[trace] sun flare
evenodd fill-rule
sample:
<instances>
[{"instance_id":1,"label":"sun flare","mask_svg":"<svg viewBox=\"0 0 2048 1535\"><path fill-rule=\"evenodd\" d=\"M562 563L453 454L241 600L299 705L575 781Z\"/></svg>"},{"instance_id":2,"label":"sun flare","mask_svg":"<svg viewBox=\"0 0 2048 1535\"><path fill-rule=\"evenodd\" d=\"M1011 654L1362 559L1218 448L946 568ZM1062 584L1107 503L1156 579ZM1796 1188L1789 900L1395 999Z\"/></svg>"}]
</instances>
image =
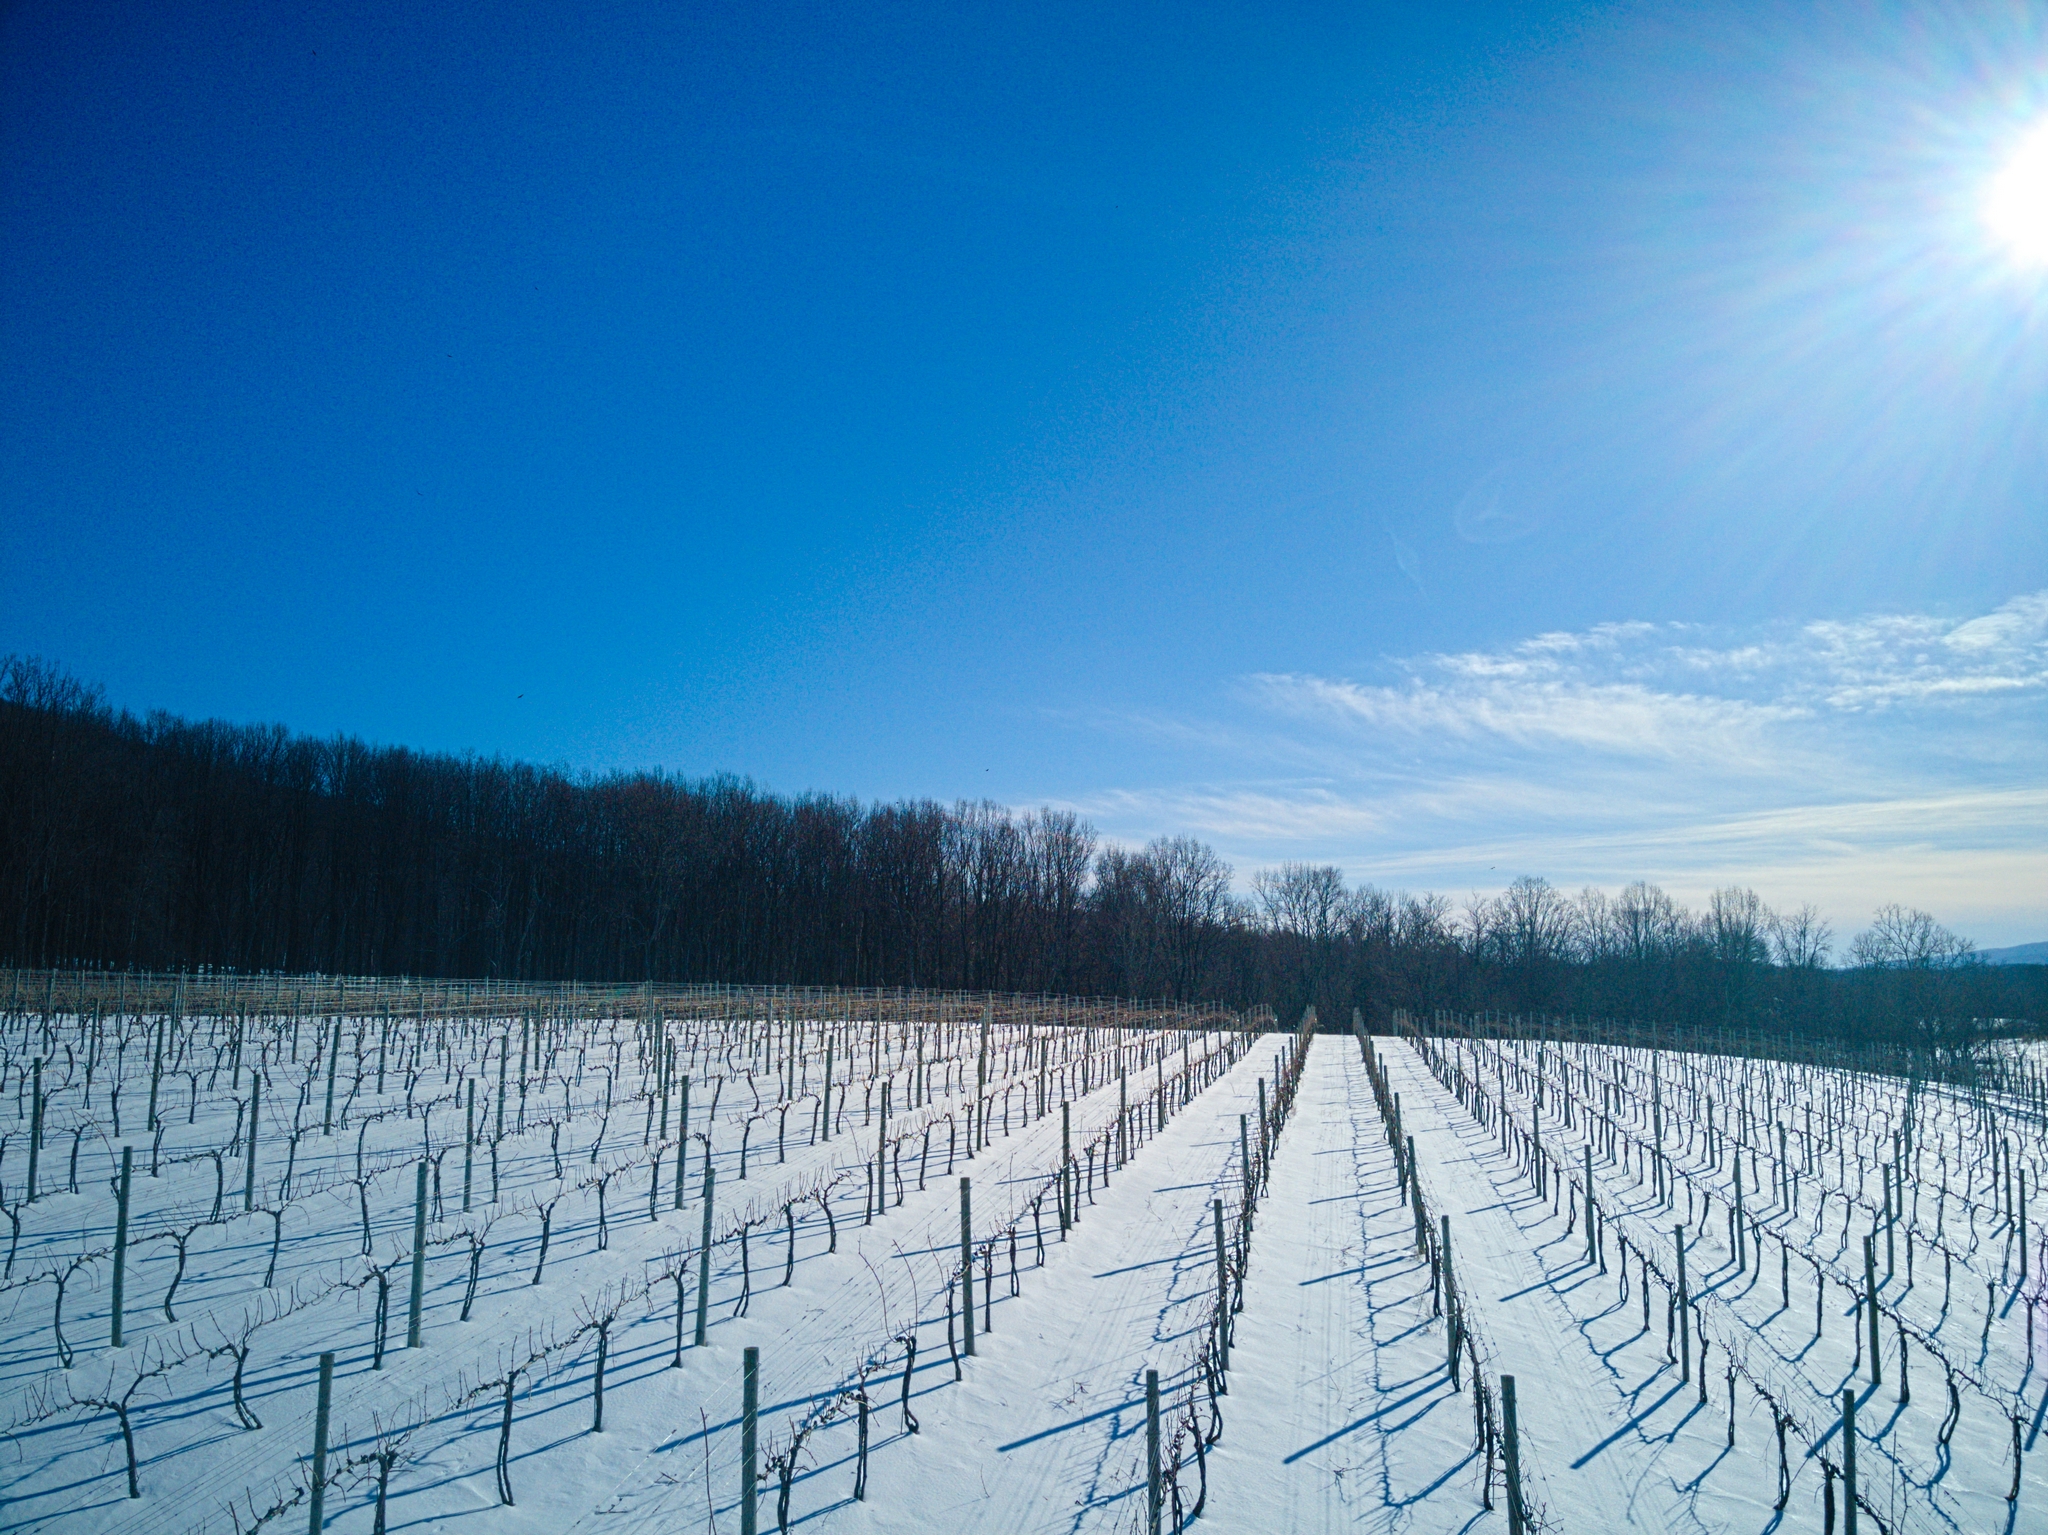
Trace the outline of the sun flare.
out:
<instances>
[{"instance_id":1,"label":"sun flare","mask_svg":"<svg viewBox=\"0 0 2048 1535\"><path fill-rule=\"evenodd\" d=\"M2048 265L2048 122L2031 131L1992 184L1985 211L1986 222L2017 259L2028 265Z\"/></svg>"}]
</instances>

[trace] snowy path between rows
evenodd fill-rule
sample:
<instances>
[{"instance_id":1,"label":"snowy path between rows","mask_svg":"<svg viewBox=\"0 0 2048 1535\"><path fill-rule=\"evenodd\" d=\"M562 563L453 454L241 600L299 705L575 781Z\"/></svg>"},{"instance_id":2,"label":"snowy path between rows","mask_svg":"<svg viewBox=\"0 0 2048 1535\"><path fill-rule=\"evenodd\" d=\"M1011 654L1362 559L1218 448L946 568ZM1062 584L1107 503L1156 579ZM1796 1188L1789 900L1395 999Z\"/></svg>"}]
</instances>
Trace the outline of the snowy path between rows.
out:
<instances>
[{"instance_id":1,"label":"snowy path between rows","mask_svg":"<svg viewBox=\"0 0 2048 1535\"><path fill-rule=\"evenodd\" d=\"M1453 1216L1454 1250L1463 1281L1497 1344L1501 1368L1518 1376L1535 1499L1548 1502L1559 1527L1723 1532L1823 1531L1826 1479L1798 1431L1788 1436L1789 1497L1777 1511L1779 1459L1771 1412L1756 1391L1728 1371L1727 1345L1819 1420L1830 1454L1840 1454L1828 1413L1843 1386L1857 1390L1864 1490L1894 1530L2009 1531L2041 1527L2032 1475L2017 1507L2000 1496L2013 1475L2001 1433L1961 1435L1924 1482L1898 1454L1930 1449L1941 1400L1939 1380L1921 1379L1910 1408L1898 1403L1896 1375L1877 1388L1854 1365L1855 1320L1829 1302L1827 1341L1812 1340L1813 1292L1796 1274L1789 1310L1779 1300L1778 1274L1739 1273L1712 1233L1694 1254L1694 1291L1713 1344L1703 1380L1684 1383L1666 1352L1665 1293L1655 1287L1646 1319L1639 1269L1625 1293L1617 1232L1657 1245L1668 1238L1671 1213L1596 1156L1596 1185L1610 1209L1606 1272L1587 1261L1585 1231L1559 1208L1570 1200L1558 1178L1553 1197L1539 1200L1527 1173L1433 1076L1409 1044L1389 1039L1382 1050L1422 1160L1425 1186ZM1790 1379L1795 1368L1814 1382L1802 1388Z\"/></svg>"},{"instance_id":2,"label":"snowy path between rows","mask_svg":"<svg viewBox=\"0 0 2048 1535\"><path fill-rule=\"evenodd\" d=\"M1505 1529L1504 1512L1482 1510L1471 1398L1450 1391L1442 1323L1432 1322L1428 1268L1413 1250L1413 1224L1397 1187L1396 1163L1378 1122L1369 1079L1355 1040L1324 1036L1313 1043L1294 1119L1275 1157L1268 1201L1256 1239L1238 1329L1224 1439L1211 1454L1212 1494L1207 1527L1222 1535L1291 1531L1425 1532Z\"/></svg>"},{"instance_id":3,"label":"snowy path between rows","mask_svg":"<svg viewBox=\"0 0 2048 1535\"><path fill-rule=\"evenodd\" d=\"M1548 1510L1555 1527L1681 1531L1761 1530L1771 1521L1776 1467L1761 1460L1762 1437L1752 1426L1747 1457L1727 1451L1725 1401L1703 1409L1664 1356L1660 1330L1641 1331L1640 1295L1618 1300L1618 1277L1587 1263L1582 1233L1575 1239L1509 1159L1405 1043L1378 1041L1421 1164L1425 1188L1452 1223L1453 1267L1498 1355L1499 1368L1518 1379L1525 1479L1533 1510Z\"/></svg>"},{"instance_id":4,"label":"snowy path between rows","mask_svg":"<svg viewBox=\"0 0 2048 1535\"><path fill-rule=\"evenodd\" d=\"M1832 1425L1844 1387L1858 1393L1862 1494L1896 1524L1924 1530L1985 1531L2020 1528L2039 1494L2039 1462L2030 1461L2019 1510L2004 1500L2012 1475L2005 1427L1972 1393L1961 1398L1958 1429L1946 1450L1936 1440L1949 1401L1929 1360L1917 1350L1910 1401L1900 1402L1896 1334L1885 1328L1885 1383L1872 1387L1862 1356L1864 1331L1854 1298L1831 1283L1817 1296L1807 1261L1774 1261L1754 1242L1742 1266L1728 1240L1724 1210L1698 1218L1657 1198L1638 1167L1623 1166L1596 1150L1591 1166L1607 1225L1609 1261L1619 1260L1619 1235L1673 1269L1673 1224L1685 1224L1693 1294L1713 1347L1705 1416L1720 1425L1724 1450L1728 1416L1727 1345L1733 1343L1747 1370L1766 1382L1809 1424ZM1734 1504L1764 1489L1775 1500L1777 1469L1770 1414L1746 1384L1737 1382L1735 1463L1763 1474L1752 1479L1701 1479L1687 1488L1714 1528L1762 1528L1772 1515L1768 1500L1739 1519ZM1829 1229L1816 1224L1811 1199L1799 1216L1754 1192L1749 1212L1773 1238L1786 1237L1797 1255L1831 1259L1853 1239L1838 1218ZM1800 1433L1787 1436L1791 1484L1785 1528L1823 1528L1823 1473L1805 1457ZM1543 1130L1574 1170L1581 1167L1587 1120L1564 1129L1553 1112ZM1948 1315L1937 1306L1939 1285L1923 1256L1922 1308L1929 1318ZM1584 1235L1556 1244L1565 1222L1551 1218L1552 1247L1582 1257ZM1973 1365L1983 1359L1975 1327L1966 1313L1960 1331ZM1509 1087L1510 1108L1524 1124L1533 1104L1528 1092ZM1629 1329L1598 1328L1609 1345L1640 1324L1640 1294L1625 1308L1638 1318ZM1509 1168L1502 1186L1528 1192L1527 1176ZM1887 1289L1894 1301L1913 1288L1902 1272ZM1468 1133L1492 1147L1491 1133L1478 1130L1467 1115ZM1458 1111L1454 1096L1439 1088L1442 1100ZM1393 1048L1423 1070L1410 1049ZM2036 1432L2046 1404L2031 1417ZM1660 1290L1653 1310L1665 1310ZM1684 1397L1696 1407L1697 1388Z\"/></svg>"},{"instance_id":5,"label":"snowy path between rows","mask_svg":"<svg viewBox=\"0 0 2048 1535\"><path fill-rule=\"evenodd\" d=\"M1276 1047L1261 1045L1181 1113L1087 1204L1067 1243L1050 1237L1043 1269L1020 1258L1021 1294L1009 1297L1006 1268L998 1268L993 1327L956 1384L941 1338L927 1325L912 1404L922 1431L905 1436L893 1387L878 1394L867 1501L852 1502L854 1428L843 1424L814 1439L815 1457L792 1497L792 1526L825 1511L834 1531L924 1531L969 1527L993 1531L1066 1531L1117 1527L1142 1508L1143 1370L1172 1354L1179 1312L1206 1297L1214 1283L1209 1201L1235 1187L1239 1114L1256 1111L1258 1076L1272 1077ZM748 1342L761 1346L764 1441L807 1402L784 1395L797 1340L758 1325L759 1314L726 1330L707 1365L708 1391L691 1408L706 1414L713 1433L606 1505L575 1528L623 1535L737 1525L739 1352ZM762 1529L773 1528L773 1483L762 1491Z\"/></svg>"}]
</instances>

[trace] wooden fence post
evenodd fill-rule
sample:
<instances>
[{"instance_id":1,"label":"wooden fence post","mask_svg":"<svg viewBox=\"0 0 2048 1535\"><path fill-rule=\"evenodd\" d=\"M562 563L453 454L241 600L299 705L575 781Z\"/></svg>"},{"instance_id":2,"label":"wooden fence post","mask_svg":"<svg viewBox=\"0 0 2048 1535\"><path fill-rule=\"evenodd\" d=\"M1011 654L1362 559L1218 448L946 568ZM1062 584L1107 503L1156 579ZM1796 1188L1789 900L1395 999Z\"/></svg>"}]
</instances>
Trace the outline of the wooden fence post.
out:
<instances>
[{"instance_id":1,"label":"wooden fence post","mask_svg":"<svg viewBox=\"0 0 2048 1535\"><path fill-rule=\"evenodd\" d=\"M962 1289L964 1336L964 1352L970 1358L976 1354L972 1274L973 1266L971 1248L971 1179L963 1175L960 1179L960 1240L962 1271Z\"/></svg>"},{"instance_id":2,"label":"wooden fence post","mask_svg":"<svg viewBox=\"0 0 2048 1535\"><path fill-rule=\"evenodd\" d=\"M117 1197L117 1222L113 1257L111 1347L118 1349L123 1346L123 1326L125 1259L128 1232L133 1161L133 1147L125 1144L122 1148L121 1169Z\"/></svg>"},{"instance_id":3,"label":"wooden fence post","mask_svg":"<svg viewBox=\"0 0 2048 1535\"><path fill-rule=\"evenodd\" d=\"M1514 1376L1502 1375L1501 1382L1505 1479L1509 1521L1509 1535L1524 1535L1526 1526L1519 1472L1519 1445Z\"/></svg>"},{"instance_id":4,"label":"wooden fence post","mask_svg":"<svg viewBox=\"0 0 2048 1535\"><path fill-rule=\"evenodd\" d=\"M1407 1140L1409 1161L1411 1166L1409 1189L1415 1228L1415 1244L1418 1255L1426 1254L1428 1237L1424 1204L1419 1185L1419 1178L1412 1173L1415 1160L1415 1150L1412 1135Z\"/></svg>"},{"instance_id":5,"label":"wooden fence post","mask_svg":"<svg viewBox=\"0 0 2048 1535\"><path fill-rule=\"evenodd\" d=\"M1584 1193L1586 1208L1587 1262L1590 1268L1597 1260L1596 1240L1592 1220L1593 1195L1592 1154L1589 1125L1589 1139L1583 1149L1583 1173L1585 1185Z\"/></svg>"},{"instance_id":6,"label":"wooden fence post","mask_svg":"<svg viewBox=\"0 0 2048 1535\"><path fill-rule=\"evenodd\" d=\"M1079 1222L1069 1175L1072 1163L1070 1101L1064 1099L1061 1104L1061 1144L1062 1150L1059 1177L1059 1205L1063 1241L1071 1226Z\"/></svg>"},{"instance_id":7,"label":"wooden fence post","mask_svg":"<svg viewBox=\"0 0 2048 1535\"><path fill-rule=\"evenodd\" d=\"M1685 1260L1686 1244L1684 1226L1674 1227L1674 1239L1677 1255L1677 1297L1680 1348L1681 1384L1689 1383L1691 1377L1689 1293Z\"/></svg>"},{"instance_id":8,"label":"wooden fence post","mask_svg":"<svg viewBox=\"0 0 2048 1535\"><path fill-rule=\"evenodd\" d=\"M1845 1535L1857 1535L1857 1507L1855 1449L1855 1397L1853 1389L1844 1389L1842 1396L1843 1473L1845 1494Z\"/></svg>"},{"instance_id":9,"label":"wooden fence post","mask_svg":"<svg viewBox=\"0 0 2048 1535\"><path fill-rule=\"evenodd\" d=\"M708 1290L715 1182L715 1173L713 1165L707 1156L705 1168L704 1196L694 1339L694 1346L705 1345L708 1320Z\"/></svg>"},{"instance_id":10,"label":"wooden fence post","mask_svg":"<svg viewBox=\"0 0 2048 1535\"><path fill-rule=\"evenodd\" d=\"M1248 1203L1251 1197L1252 1173L1248 1147L1248 1136L1246 1115L1239 1114L1241 1165L1241 1177Z\"/></svg>"},{"instance_id":11,"label":"wooden fence post","mask_svg":"<svg viewBox=\"0 0 2048 1535\"><path fill-rule=\"evenodd\" d=\"M1161 1521L1163 1498L1162 1485L1158 1370L1147 1368L1145 1376L1147 1439L1147 1535L1161 1535Z\"/></svg>"},{"instance_id":12,"label":"wooden fence post","mask_svg":"<svg viewBox=\"0 0 2048 1535\"><path fill-rule=\"evenodd\" d=\"M680 1094L676 1159L674 1181L673 1209L680 1210L684 1207L686 1184L686 1151L688 1139L690 1079L686 1074L680 1080Z\"/></svg>"},{"instance_id":13,"label":"wooden fence post","mask_svg":"<svg viewBox=\"0 0 2048 1535\"><path fill-rule=\"evenodd\" d=\"M1265 1079L1260 1077L1257 1081L1257 1090L1261 1128L1261 1157L1260 1170L1262 1183L1268 1183L1271 1155L1271 1128L1267 1100Z\"/></svg>"},{"instance_id":14,"label":"wooden fence post","mask_svg":"<svg viewBox=\"0 0 2048 1535\"><path fill-rule=\"evenodd\" d=\"M250 1116L245 1169L245 1214L252 1211L258 1147L257 1136L260 1107L262 1074L252 1067L251 1076Z\"/></svg>"},{"instance_id":15,"label":"wooden fence post","mask_svg":"<svg viewBox=\"0 0 2048 1535\"><path fill-rule=\"evenodd\" d=\"M500 1069L497 1093L496 1115L494 1129L494 1141L503 1137L508 1085L510 1040L509 1031L500 1037Z\"/></svg>"},{"instance_id":16,"label":"wooden fence post","mask_svg":"<svg viewBox=\"0 0 2048 1535\"><path fill-rule=\"evenodd\" d=\"M742 1478L740 1520L740 1535L757 1535L757 1485L758 1380L759 1348L750 1346L744 1350L743 1363L742 1446Z\"/></svg>"},{"instance_id":17,"label":"wooden fence post","mask_svg":"<svg viewBox=\"0 0 2048 1535\"><path fill-rule=\"evenodd\" d=\"M42 1057L35 1057L32 1070L31 1123L29 1140L26 1191L26 1203L34 1203L37 1198L39 1152L42 1139L43 1112Z\"/></svg>"},{"instance_id":18,"label":"wooden fence post","mask_svg":"<svg viewBox=\"0 0 2048 1535\"><path fill-rule=\"evenodd\" d=\"M1212 1202L1218 1293L1218 1334L1220 1354L1220 1369L1225 1378L1230 1367L1230 1314L1226 1252L1222 1200L1218 1198ZM1221 1394L1228 1394L1227 1378L1218 1383Z\"/></svg>"},{"instance_id":19,"label":"wooden fence post","mask_svg":"<svg viewBox=\"0 0 2048 1535\"><path fill-rule=\"evenodd\" d=\"M1451 1242L1451 1221L1448 1213L1440 1216L1441 1233L1442 1294L1446 1323L1447 1369L1454 1391L1459 1389L1460 1313L1454 1278Z\"/></svg>"},{"instance_id":20,"label":"wooden fence post","mask_svg":"<svg viewBox=\"0 0 2048 1535\"><path fill-rule=\"evenodd\" d=\"M153 1131L156 1125L157 1103L162 1070L165 1023L160 1018L155 1031L150 1099L146 1115L146 1128ZM331 1087L329 1114L331 1118Z\"/></svg>"},{"instance_id":21,"label":"wooden fence post","mask_svg":"<svg viewBox=\"0 0 2048 1535\"><path fill-rule=\"evenodd\" d=\"M429 1162L422 1160L417 1165L415 1218L413 1225L413 1248L411 1264L407 1348L413 1349L421 1346L424 1268L426 1255L426 1218Z\"/></svg>"},{"instance_id":22,"label":"wooden fence post","mask_svg":"<svg viewBox=\"0 0 2048 1535\"><path fill-rule=\"evenodd\" d=\"M320 1354L316 1410L315 1434L311 1473L309 1535L321 1535L323 1521L324 1499L333 1374L335 1355L332 1351Z\"/></svg>"},{"instance_id":23,"label":"wooden fence post","mask_svg":"<svg viewBox=\"0 0 2048 1535\"><path fill-rule=\"evenodd\" d=\"M331 1136L336 1077L342 1029L341 1020L336 1018L329 1041L328 1066L322 1134ZM152 1100L155 1096L153 1087Z\"/></svg>"}]
</instances>

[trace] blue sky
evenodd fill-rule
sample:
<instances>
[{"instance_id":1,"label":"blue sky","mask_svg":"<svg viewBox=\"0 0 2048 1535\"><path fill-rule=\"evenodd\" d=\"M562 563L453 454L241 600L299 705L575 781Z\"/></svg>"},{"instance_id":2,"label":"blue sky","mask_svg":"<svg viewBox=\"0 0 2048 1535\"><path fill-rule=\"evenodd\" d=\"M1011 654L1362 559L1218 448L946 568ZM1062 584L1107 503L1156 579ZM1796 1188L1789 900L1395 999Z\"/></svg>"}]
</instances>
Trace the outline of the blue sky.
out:
<instances>
[{"instance_id":1,"label":"blue sky","mask_svg":"<svg viewBox=\"0 0 2048 1535\"><path fill-rule=\"evenodd\" d=\"M1192 830L1248 872L1288 857L1457 895L1534 871L1569 886L1650 878L1693 900L1726 879L1824 906L1846 933L1882 898L1922 904L1986 944L2048 936L2048 278L1990 232L1986 188L2048 113L2048 12L2023 6L1030 7L95 6L12 5L0 20L0 648L54 657L128 704L572 764L741 772L773 788L1076 805L1119 839Z\"/></svg>"}]
</instances>

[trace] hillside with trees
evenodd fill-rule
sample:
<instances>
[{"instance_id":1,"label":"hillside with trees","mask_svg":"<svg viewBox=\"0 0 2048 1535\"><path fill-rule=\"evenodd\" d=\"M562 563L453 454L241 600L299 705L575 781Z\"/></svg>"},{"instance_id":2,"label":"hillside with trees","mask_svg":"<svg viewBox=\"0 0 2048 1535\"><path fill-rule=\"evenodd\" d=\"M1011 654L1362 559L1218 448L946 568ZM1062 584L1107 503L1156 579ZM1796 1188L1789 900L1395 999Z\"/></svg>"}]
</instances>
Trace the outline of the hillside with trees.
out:
<instances>
[{"instance_id":1,"label":"hillside with trees","mask_svg":"<svg viewBox=\"0 0 2048 1535\"><path fill-rule=\"evenodd\" d=\"M1293 863L1254 874L1239 896L1232 868L1199 840L1169 835L1136 849L1108 842L1072 811L770 793L742 779L641 772L600 774L299 735L280 727L133 715L47 662L0 661L0 963L555 979L891 986L1272 1002L1288 1017L1312 1001L1328 1016L1435 1007L1886 1034L2044 1016L2048 966L1987 966L1928 914L1889 905L1843 947L1812 908L1776 913L1752 890L1725 889L1694 913L1651 884L1569 895L1534 875L1470 900L1349 885L1335 867Z\"/></svg>"}]
</instances>

